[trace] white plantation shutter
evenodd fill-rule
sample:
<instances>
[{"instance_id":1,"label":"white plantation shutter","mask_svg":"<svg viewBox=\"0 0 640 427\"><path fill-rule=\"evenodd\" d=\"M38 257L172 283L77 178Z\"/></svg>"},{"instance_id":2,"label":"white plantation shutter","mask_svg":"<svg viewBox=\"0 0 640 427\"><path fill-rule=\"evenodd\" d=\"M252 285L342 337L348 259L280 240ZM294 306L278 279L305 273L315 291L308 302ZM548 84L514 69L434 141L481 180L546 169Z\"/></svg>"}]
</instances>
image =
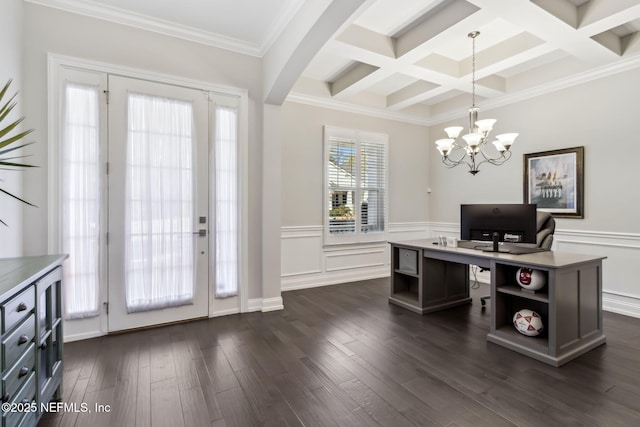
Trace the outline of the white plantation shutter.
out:
<instances>
[{"instance_id":1,"label":"white plantation shutter","mask_svg":"<svg viewBox=\"0 0 640 427\"><path fill-rule=\"evenodd\" d=\"M386 191L386 145L380 142L370 141L364 140L361 144L361 160L360 164L361 178L361 233L379 233L385 231Z\"/></svg>"},{"instance_id":2,"label":"white plantation shutter","mask_svg":"<svg viewBox=\"0 0 640 427\"><path fill-rule=\"evenodd\" d=\"M326 193L324 205L325 231L325 244L354 243L368 241L386 241L387 203L387 135L325 126L325 175Z\"/></svg>"},{"instance_id":3,"label":"white plantation shutter","mask_svg":"<svg viewBox=\"0 0 640 427\"><path fill-rule=\"evenodd\" d=\"M355 207L356 181L356 141L352 139L347 139L335 137L330 137L328 143L329 157L326 163L329 184L328 189L329 220L328 225L330 235L355 235L356 231Z\"/></svg>"}]
</instances>

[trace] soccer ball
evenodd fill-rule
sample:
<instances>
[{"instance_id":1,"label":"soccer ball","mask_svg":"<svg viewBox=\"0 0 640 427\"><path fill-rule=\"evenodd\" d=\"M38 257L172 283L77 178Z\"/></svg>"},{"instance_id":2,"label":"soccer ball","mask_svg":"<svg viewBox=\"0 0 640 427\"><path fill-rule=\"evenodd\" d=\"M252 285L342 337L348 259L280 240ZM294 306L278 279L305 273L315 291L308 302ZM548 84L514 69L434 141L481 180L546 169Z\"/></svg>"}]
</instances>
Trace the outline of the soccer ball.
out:
<instances>
[{"instance_id":1,"label":"soccer ball","mask_svg":"<svg viewBox=\"0 0 640 427\"><path fill-rule=\"evenodd\" d=\"M542 320L539 314L534 311L527 309L522 309L515 313L513 319L513 323L516 329L522 334L528 336L537 336L543 331L544 327Z\"/></svg>"},{"instance_id":2,"label":"soccer ball","mask_svg":"<svg viewBox=\"0 0 640 427\"><path fill-rule=\"evenodd\" d=\"M524 267L522 267L517 270L516 275L516 282L524 289L536 291L542 288L546 285L546 279L545 275L542 271Z\"/></svg>"}]
</instances>

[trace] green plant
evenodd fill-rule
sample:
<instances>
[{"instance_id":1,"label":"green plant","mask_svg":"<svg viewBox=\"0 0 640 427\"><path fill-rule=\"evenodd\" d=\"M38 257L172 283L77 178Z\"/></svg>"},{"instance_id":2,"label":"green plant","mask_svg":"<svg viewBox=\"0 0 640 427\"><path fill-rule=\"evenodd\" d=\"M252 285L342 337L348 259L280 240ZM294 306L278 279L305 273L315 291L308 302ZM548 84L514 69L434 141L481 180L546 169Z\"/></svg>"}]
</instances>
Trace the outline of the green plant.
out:
<instances>
[{"instance_id":1,"label":"green plant","mask_svg":"<svg viewBox=\"0 0 640 427\"><path fill-rule=\"evenodd\" d=\"M15 100L17 93L13 94L6 103L3 101L12 81L10 78L0 92L0 170L7 170L14 171L35 166L23 163L21 159L28 157L23 155L18 155L14 152L32 143L20 143L20 141L35 129L31 129L20 132L12 136L8 135L26 118L22 117L4 126L5 120L17 104ZM5 194L21 202L34 207L34 205L0 187L0 192ZM0 219L0 223L7 225L4 221Z\"/></svg>"},{"instance_id":2,"label":"green plant","mask_svg":"<svg viewBox=\"0 0 640 427\"><path fill-rule=\"evenodd\" d=\"M329 215L332 217L351 218L353 217L351 210L351 208L345 205L339 205L338 207L331 209Z\"/></svg>"}]
</instances>

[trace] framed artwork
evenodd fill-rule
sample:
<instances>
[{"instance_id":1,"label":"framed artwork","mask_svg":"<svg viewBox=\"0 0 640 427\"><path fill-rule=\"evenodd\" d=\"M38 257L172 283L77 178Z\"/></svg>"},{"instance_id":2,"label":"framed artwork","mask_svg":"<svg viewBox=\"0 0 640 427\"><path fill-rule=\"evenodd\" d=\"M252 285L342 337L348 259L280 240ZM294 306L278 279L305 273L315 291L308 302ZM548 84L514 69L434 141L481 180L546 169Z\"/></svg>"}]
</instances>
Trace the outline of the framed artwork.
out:
<instances>
[{"instance_id":1,"label":"framed artwork","mask_svg":"<svg viewBox=\"0 0 640 427\"><path fill-rule=\"evenodd\" d=\"M584 170L584 147L569 148L535 153L524 154L524 203L533 203L537 204L538 209L552 213L554 217L577 218L583 218Z\"/></svg>"}]
</instances>

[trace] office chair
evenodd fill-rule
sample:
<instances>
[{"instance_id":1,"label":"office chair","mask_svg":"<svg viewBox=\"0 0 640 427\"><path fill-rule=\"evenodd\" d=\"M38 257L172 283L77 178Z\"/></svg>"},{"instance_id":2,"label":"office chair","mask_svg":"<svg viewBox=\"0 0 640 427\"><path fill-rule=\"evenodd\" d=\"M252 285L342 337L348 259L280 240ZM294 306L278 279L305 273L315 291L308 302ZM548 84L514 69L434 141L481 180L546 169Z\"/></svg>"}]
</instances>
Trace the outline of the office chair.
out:
<instances>
[{"instance_id":1,"label":"office chair","mask_svg":"<svg viewBox=\"0 0 640 427\"><path fill-rule=\"evenodd\" d=\"M553 236L555 229L555 221L553 217L549 212L537 211L536 219L537 227L536 244L530 244L522 243L513 245L524 247L535 247L549 250L551 248L553 240ZM480 298L483 310L486 305L486 300L490 299L490 296L483 296ZM489 269L482 269L479 271L485 271Z\"/></svg>"}]
</instances>

